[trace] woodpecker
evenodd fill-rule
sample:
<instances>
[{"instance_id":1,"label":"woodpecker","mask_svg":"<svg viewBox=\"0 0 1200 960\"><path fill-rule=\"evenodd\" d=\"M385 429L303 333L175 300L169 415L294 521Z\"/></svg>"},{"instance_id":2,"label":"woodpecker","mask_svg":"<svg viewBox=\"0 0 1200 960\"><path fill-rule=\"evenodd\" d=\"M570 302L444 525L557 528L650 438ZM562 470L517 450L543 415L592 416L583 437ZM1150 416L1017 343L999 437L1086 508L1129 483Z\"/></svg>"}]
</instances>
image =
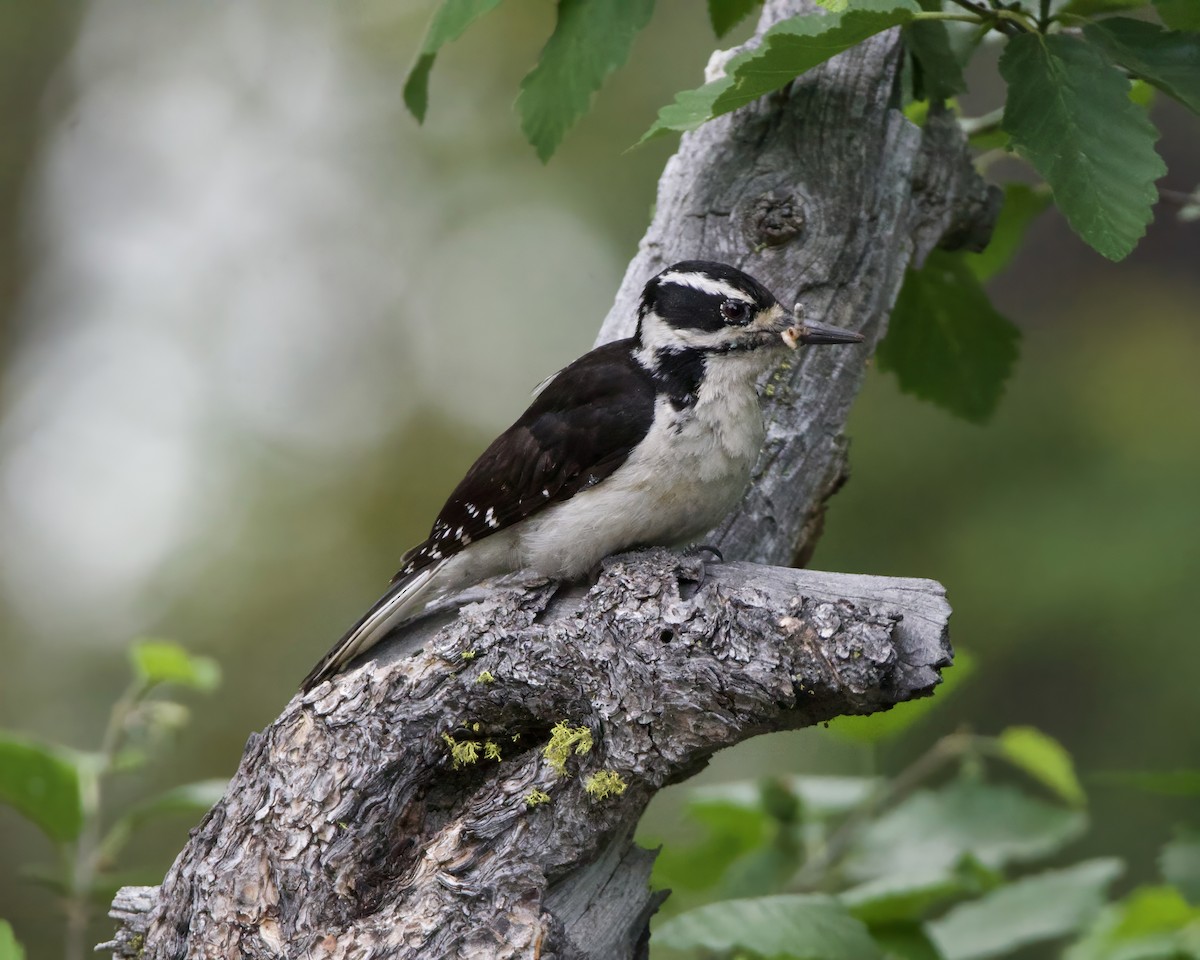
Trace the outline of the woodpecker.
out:
<instances>
[{"instance_id":1,"label":"woodpecker","mask_svg":"<svg viewBox=\"0 0 1200 960\"><path fill-rule=\"evenodd\" d=\"M305 691L313 688L416 614L431 600L493 576L528 569L553 579L574 580L593 570L605 556L640 546L685 546L717 524L743 495L765 435L756 381L800 344L859 344L864 338L856 332L799 320L799 311L786 311L760 282L728 264L700 260L675 263L644 285L635 336L595 348L544 382L525 413L486 449L446 501L426 540L406 553L388 591L332 648L302 683Z\"/></svg>"}]
</instances>

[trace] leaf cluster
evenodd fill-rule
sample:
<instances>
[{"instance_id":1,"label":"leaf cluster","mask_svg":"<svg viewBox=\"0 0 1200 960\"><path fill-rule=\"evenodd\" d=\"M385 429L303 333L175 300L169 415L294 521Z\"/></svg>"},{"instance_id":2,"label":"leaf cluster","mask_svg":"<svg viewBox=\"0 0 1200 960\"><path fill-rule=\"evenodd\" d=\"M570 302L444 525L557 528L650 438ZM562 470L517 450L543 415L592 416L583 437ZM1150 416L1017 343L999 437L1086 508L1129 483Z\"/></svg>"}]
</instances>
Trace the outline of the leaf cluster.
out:
<instances>
[{"instance_id":1,"label":"leaf cluster","mask_svg":"<svg viewBox=\"0 0 1200 960\"><path fill-rule=\"evenodd\" d=\"M53 845L58 858L53 865L29 865L22 871L27 877L57 893L68 917L68 956L81 955L81 936L93 900L109 897L118 885L142 881L142 877L116 874L120 857L141 826L156 818L179 815L194 816L208 810L223 794L226 781L208 780L182 785L145 799L117 814L104 810L105 788L110 777L146 768L156 751L188 722L188 709L171 694L181 689L210 693L220 684L220 669L211 658L192 655L176 644L159 640L140 640L130 646L131 682L112 708L99 747L88 752L33 740L13 731L0 731L0 802L14 809L40 830ZM23 956L7 924L0 920L0 960Z\"/></svg>"},{"instance_id":2,"label":"leaf cluster","mask_svg":"<svg viewBox=\"0 0 1200 960\"><path fill-rule=\"evenodd\" d=\"M757 957L784 960L976 960L1011 955L1034 944L1063 943L1065 960L1187 960L1200 957L1200 834L1185 830L1161 849L1158 881L1112 900L1111 889L1125 869L1120 860L1102 857L1048 869L1087 829L1087 797L1068 753L1058 741L1030 727L1016 727L991 737L958 732L938 739L927 753L893 777L785 776L696 789L687 803L686 816L703 829L703 838L690 846L666 846L655 865L654 884L675 891L670 901L683 909L659 924L652 939L654 956ZM872 725L833 727L837 734L867 744L891 738L923 716L916 710L902 720L861 718ZM1171 785L1189 784L1178 776Z\"/></svg>"},{"instance_id":3,"label":"leaf cluster","mask_svg":"<svg viewBox=\"0 0 1200 960\"><path fill-rule=\"evenodd\" d=\"M880 368L895 374L902 389L972 422L983 422L993 414L1017 361L1019 330L993 308L982 286L1008 265L1032 219L1053 202L1084 242L1113 261L1127 257L1147 230L1166 167L1154 146L1159 135L1147 112L1155 89L1200 113L1200 1L1184 0L816 0L824 10L777 22L754 47L737 49L703 85L681 91L659 114L642 141L670 131L687 131L784 88L821 63L885 31L901 29L909 56L905 87L909 116L918 121L933 111L958 110L955 98L967 91L965 67L989 35L1004 44L998 67L1006 87L1005 102L985 117L960 118L985 168L1002 155L1024 160L1041 181L1034 187L1012 182L1005 187L1006 209L987 253L937 252L910 270L878 355ZM654 0L559 0L555 27L536 64L522 82L516 106L524 133L543 161L548 160L609 75L627 60L635 37L651 18ZM426 114L430 71L439 50L499 4L499 0L441 0L404 87L405 102L420 121ZM722 36L756 9L760 0L707 0L707 12L715 35ZM1196 219L1200 203L1193 194L1179 212L1182 219Z\"/></svg>"}]
</instances>

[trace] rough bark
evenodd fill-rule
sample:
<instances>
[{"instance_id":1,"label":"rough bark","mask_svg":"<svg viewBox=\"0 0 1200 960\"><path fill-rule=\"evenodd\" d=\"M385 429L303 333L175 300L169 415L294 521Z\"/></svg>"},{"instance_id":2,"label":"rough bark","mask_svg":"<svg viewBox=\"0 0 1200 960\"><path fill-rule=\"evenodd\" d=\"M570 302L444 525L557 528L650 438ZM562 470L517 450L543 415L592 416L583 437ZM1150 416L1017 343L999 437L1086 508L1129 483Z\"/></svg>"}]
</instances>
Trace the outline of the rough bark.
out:
<instances>
[{"instance_id":1,"label":"rough bark","mask_svg":"<svg viewBox=\"0 0 1200 960\"><path fill-rule=\"evenodd\" d=\"M116 957L522 957L622 959L644 956L649 919L659 899L646 884L652 857L631 843L636 820L657 789L695 773L716 750L761 732L806 726L840 714L870 712L930 691L949 656L943 590L933 582L817 573L742 563L715 564L657 551L613 560L592 589L560 592L542 581L476 588L472 605L425 618L385 647L372 662L294 700L263 734L252 736L226 798L207 815L159 888L125 888L114 903ZM922 131L905 120L894 103L902 51L894 31L841 55L777 94L685 136L661 181L656 215L599 336L602 341L631 333L636 296L647 277L675 260L702 257L739 264L815 318L864 331L864 348L815 351L773 376L766 389L767 445L745 503L710 538L729 558L779 564L805 559L819 530L823 503L846 477L844 421L907 267L938 244L981 247L995 212L994 199L973 172L953 120L935 114ZM559 722L588 731L593 746L556 773L543 754ZM757 35L783 16L814 9L808 0L768 0ZM598 798L596 774L619 776L625 792Z\"/></svg>"},{"instance_id":2,"label":"rough bark","mask_svg":"<svg viewBox=\"0 0 1200 960\"><path fill-rule=\"evenodd\" d=\"M477 604L417 624L402 648L293 700L264 734L253 736L225 799L206 816L160 888L127 888L115 904L124 927L111 947L119 957L326 957L631 958L644 953L648 919L659 899L646 885L652 856L631 844L632 829L655 791L698 770L715 751L759 733L810 725L839 715L871 712L931 690L949 656L945 630L949 610L939 584L929 581L819 573L739 563L714 564L660 550L610 559L595 586L559 594L550 582L530 581L491 591ZM545 754L558 723L589 732L590 750L570 753L561 775ZM588 791L615 774L623 792L602 796Z\"/></svg>"}]
</instances>

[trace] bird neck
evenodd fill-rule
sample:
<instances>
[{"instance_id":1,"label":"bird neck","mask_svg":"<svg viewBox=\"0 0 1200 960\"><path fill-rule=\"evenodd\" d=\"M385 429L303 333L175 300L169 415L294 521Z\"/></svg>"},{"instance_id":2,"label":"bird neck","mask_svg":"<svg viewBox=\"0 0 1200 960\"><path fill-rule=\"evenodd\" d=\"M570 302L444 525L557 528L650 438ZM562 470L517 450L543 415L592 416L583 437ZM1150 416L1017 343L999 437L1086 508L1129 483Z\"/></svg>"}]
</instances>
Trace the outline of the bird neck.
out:
<instances>
[{"instance_id":1,"label":"bird neck","mask_svg":"<svg viewBox=\"0 0 1200 960\"><path fill-rule=\"evenodd\" d=\"M677 408L692 406L696 401L701 381L705 372L705 356L702 351L690 348L658 348L636 345L633 353L634 359L651 375L657 389L668 396L673 406Z\"/></svg>"}]
</instances>

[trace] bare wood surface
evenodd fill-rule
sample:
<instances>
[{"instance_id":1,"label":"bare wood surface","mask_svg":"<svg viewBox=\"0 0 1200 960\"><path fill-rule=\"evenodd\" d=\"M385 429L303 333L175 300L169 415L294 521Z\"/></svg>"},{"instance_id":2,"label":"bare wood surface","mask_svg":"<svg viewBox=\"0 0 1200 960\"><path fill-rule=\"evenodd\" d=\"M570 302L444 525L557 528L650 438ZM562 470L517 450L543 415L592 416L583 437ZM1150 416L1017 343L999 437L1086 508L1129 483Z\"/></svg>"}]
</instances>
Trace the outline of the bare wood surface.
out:
<instances>
[{"instance_id":1,"label":"bare wood surface","mask_svg":"<svg viewBox=\"0 0 1200 960\"><path fill-rule=\"evenodd\" d=\"M656 898L646 886L651 857L630 844L632 828L658 788L692 774L717 750L767 730L798 728L844 714L867 713L930 691L948 658L946 600L938 583L716 563L659 550L612 559L593 588L559 594L546 581L527 581L491 592L449 620L434 617L415 626L407 655L377 659L292 701L263 736L253 736L226 797L203 821L160 888L128 888L117 901L125 926L112 948L116 956L619 958L639 956ZM589 732L590 750L569 755L561 775L544 754L558 723ZM590 795L587 784L616 775L625 788L609 796ZM462 756L463 744L475 744L475 759Z\"/></svg>"},{"instance_id":2,"label":"bare wood surface","mask_svg":"<svg viewBox=\"0 0 1200 960\"><path fill-rule=\"evenodd\" d=\"M715 750L762 732L800 727L846 713L867 713L930 691L949 656L943 590L933 582L829 574L736 563L714 565L658 552L613 561L592 590L558 593L545 582L474 589L475 605L426 618L381 648L376 659L293 701L263 734L253 736L225 799L207 815L159 888L124 888L114 903L116 957L520 957L622 960L645 955L648 919L659 899L647 886L651 857L631 843L638 816L658 788L692 774ZM639 288L650 275L675 260L702 257L738 264L817 319L864 331L870 342L862 348L815 351L774 376L767 389L768 440L752 488L740 509L710 538L730 558L778 564L804 561L819 532L823 503L845 478L844 421L908 264L938 245L983 245L996 204L967 161L964 141L950 118L936 115L919 131L894 106L901 47L894 30L832 60L783 91L687 135L663 175L655 217L598 339L629 335ZM542 753L559 721L589 732L593 746L556 775ZM817 9L809 0L768 0L757 35L783 16ZM587 791L588 778L605 772L619 776L625 792L600 799ZM462 762L468 742L482 757ZM489 741L501 759L485 758Z\"/></svg>"}]
</instances>

